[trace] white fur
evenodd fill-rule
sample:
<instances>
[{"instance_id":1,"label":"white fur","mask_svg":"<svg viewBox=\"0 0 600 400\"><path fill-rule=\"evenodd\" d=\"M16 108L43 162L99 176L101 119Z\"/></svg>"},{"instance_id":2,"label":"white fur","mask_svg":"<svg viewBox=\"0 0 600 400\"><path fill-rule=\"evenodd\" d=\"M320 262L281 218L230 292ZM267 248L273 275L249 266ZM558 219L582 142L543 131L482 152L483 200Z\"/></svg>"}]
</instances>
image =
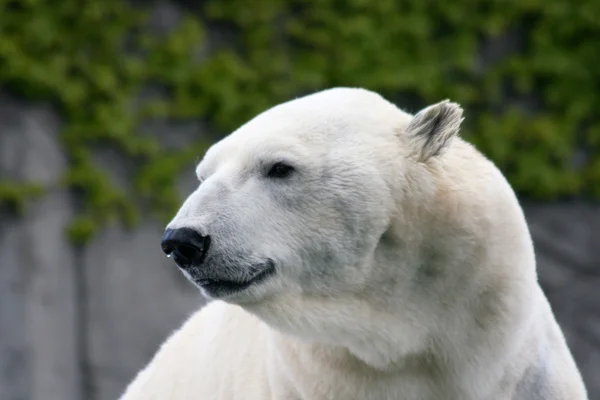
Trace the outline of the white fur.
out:
<instances>
[{"instance_id":1,"label":"white fur","mask_svg":"<svg viewBox=\"0 0 600 400\"><path fill-rule=\"evenodd\" d=\"M276 274L265 281L233 295L211 300L166 341L148 366L142 370L123 395L122 400L181 399L263 399L458 400L507 399L582 400L587 398L580 375L549 305L537 282L533 246L522 211L510 186L496 167L457 135L462 117L460 106L446 101L429 107L413 117L370 91L336 88L293 100L264 112L215 145L207 153L197 171L203 182L187 200L168 227L191 227L214 238L211 250L216 261L207 260L206 268L237 276L250 276L249 267L266 258L275 260ZM284 159L297 169L290 178L276 180L264 176L269 164Z\"/></svg>"}]
</instances>

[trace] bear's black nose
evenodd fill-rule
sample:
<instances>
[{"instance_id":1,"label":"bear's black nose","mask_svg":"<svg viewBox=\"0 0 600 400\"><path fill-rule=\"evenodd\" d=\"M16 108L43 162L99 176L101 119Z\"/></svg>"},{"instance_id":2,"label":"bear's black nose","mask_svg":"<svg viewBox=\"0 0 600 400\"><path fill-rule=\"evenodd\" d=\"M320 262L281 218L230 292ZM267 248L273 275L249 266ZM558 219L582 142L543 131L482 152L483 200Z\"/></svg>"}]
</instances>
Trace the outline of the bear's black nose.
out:
<instances>
[{"instance_id":1,"label":"bear's black nose","mask_svg":"<svg viewBox=\"0 0 600 400\"><path fill-rule=\"evenodd\" d=\"M163 251L168 257L172 257L177 265L184 269L194 266L199 266L203 262L210 245L210 236L203 236L196 231L190 228L179 228L177 229L167 229L163 237L161 245Z\"/></svg>"}]
</instances>

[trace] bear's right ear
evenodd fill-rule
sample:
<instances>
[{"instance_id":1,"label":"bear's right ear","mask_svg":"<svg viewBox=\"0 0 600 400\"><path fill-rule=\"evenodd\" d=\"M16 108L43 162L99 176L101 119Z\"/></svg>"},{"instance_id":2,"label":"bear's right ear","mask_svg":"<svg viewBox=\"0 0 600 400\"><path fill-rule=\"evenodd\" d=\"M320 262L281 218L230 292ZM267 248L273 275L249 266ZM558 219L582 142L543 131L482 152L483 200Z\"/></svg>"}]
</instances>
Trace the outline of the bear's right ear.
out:
<instances>
[{"instance_id":1,"label":"bear's right ear","mask_svg":"<svg viewBox=\"0 0 600 400\"><path fill-rule=\"evenodd\" d=\"M441 102L427 107L417 113L412 119L406 129L405 133L408 137L413 148L413 154L418 162L425 162L430 158L441 154L449 144L452 138L458 134L460 126L463 120L463 109L458 105L447 100Z\"/></svg>"}]
</instances>

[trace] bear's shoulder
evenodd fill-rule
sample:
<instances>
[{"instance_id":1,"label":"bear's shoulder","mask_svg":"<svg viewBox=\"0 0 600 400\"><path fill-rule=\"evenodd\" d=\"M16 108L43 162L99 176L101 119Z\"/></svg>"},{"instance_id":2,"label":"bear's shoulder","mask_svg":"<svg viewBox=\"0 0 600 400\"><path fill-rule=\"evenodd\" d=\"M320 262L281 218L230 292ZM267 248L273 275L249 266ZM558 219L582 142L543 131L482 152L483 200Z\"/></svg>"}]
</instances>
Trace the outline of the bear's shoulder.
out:
<instances>
[{"instance_id":1,"label":"bear's shoulder","mask_svg":"<svg viewBox=\"0 0 600 400\"><path fill-rule=\"evenodd\" d=\"M166 340L146 368L141 371L123 395L121 399L134 400L141 399L150 400L147 394L152 393L152 399L179 398L188 398L182 392L198 394L212 392L209 397L219 393L223 395L217 398L230 398L228 394L256 392L261 393L266 389L266 384L261 381L264 376L265 359L264 338L266 332L262 324L257 318L238 307L219 301L213 301L190 316L187 321Z\"/></svg>"}]
</instances>

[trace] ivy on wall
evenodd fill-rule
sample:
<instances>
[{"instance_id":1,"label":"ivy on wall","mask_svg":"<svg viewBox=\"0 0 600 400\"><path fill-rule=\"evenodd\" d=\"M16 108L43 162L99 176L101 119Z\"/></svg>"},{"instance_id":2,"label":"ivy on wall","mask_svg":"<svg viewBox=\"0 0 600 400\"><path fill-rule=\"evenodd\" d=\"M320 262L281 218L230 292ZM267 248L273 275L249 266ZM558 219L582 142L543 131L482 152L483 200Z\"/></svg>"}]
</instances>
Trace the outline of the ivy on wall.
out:
<instances>
[{"instance_id":1,"label":"ivy on wall","mask_svg":"<svg viewBox=\"0 0 600 400\"><path fill-rule=\"evenodd\" d=\"M600 115L594 110L600 102L600 1L580 0L576 6L563 0L458 0L451 2L412 0L346 1L322 0L317 7L301 0L228 1L208 0L189 10L176 29L164 36L146 30L147 11L120 0L90 1L0 0L0 85L15 94L31 99L54 102L66 121L62 138L71 166L64 183L82 194L82 210L68 232L76 243L85 243L101 225L114 220L133 225L139 218L139 201L147 203L161 218L170 216L179 203L172 178L202 155L212 138L201 138L180 151L166 150L154 139L140 133L139 122L154 118L205 120L215 132L226 133L268 107L298 95L333 86L360 86L377 91L411 111L449 97L466 108L464 136L500 166L520 195L545 199L582 195L600 199ZM93 149L97 144L110 145L138 165L131 186L120 190L92 160ZM16 190L18 183L0 183L0 200L20 204L32 191ZM149 99L138 96L148 86L159 87L164 96ZM579 148L587 151L577 164L572 161ZM210 38L217 31L226 41Z\"/></svg>"},{"instance_id":2,"label":"ivy on wall","mask_svg":"<svg viewBox=\"0 0 600 400\"><path fill-rule=\"evenodd\" d=\"M43 189L40 185L0 180L0 202L8 207L18 215L22 215L25 211L26 204L25 203L26 199L40 197L43 193Z\"/></svg>"},{"instance_id":3,"label":"ivy on wall","mask_svg":"<svg viewBox=\"0 0 600 400\"><path fill-rule=\"evenodd\" d=\"M163 150L155 139L140 134L137 129L142 120L159 116L165 118L178 117L187 112L187 117L203 117L203 107L182 104L185 100L173 93L167 107L159 108L157 103L149 100L140 103L138 94L150 83L164 86L169 92L179 81L178 68L192 70L196 67L190 51L203 41L202 27L195 21L183 23L169 37L155 37L142 32L147 14L118 0L88 1L65 0L58 2L43 0L10 1L0 0L0 83L10 92L29 99L53 102L64 117L65 125L61 137L71 167L64 177L64 184L82 195L81 212L71 225L68 233L74 243L84 244L100 226L112 221L120 221L133 226L139 219L139 201L146 201L160 217L167 217L178 203L173 177L206 149L206 138L189 144L184 151L175 153ZM138 165L131 188L118 189L110 176L93 162L93 151L97 145L109 145ZM15 182L0 183L0 200L22 209L25 198L34 193L30 190L18 190Z\"/></svg>"}]
</instances>

